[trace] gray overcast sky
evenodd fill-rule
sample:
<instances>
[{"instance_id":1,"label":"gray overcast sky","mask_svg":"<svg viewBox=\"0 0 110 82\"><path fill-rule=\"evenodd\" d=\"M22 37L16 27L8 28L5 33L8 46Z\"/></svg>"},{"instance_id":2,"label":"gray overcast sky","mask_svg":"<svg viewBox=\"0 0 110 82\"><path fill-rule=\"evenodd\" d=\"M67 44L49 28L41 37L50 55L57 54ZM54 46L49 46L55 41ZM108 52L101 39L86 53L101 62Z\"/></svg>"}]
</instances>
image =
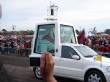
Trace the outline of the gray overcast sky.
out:
<instances>
[{"instance_id":1,"label":"gray overcast sky","mask_svg":"<svg viewBox=\"0 0 110 82\"><path fill-rule=\"evenodd\" d=\"M2 18L0 20L0 30L4 28L8 30L12 30L11 26L14 25L16 25L16 30L23 30L30 29L34 29L35 24L37 24L37 22L42 21L47 14L47 9L49 5L49 2L52 1L57 4L60 8L59 13L59 18L62 22L63 21L71 23L77 28L81 27L82 28L90 29L96 26L98 31L102 31L107 28L110 28L110 0L0 0L0 4L2 5Z\"/></svg>"}]
</instances>

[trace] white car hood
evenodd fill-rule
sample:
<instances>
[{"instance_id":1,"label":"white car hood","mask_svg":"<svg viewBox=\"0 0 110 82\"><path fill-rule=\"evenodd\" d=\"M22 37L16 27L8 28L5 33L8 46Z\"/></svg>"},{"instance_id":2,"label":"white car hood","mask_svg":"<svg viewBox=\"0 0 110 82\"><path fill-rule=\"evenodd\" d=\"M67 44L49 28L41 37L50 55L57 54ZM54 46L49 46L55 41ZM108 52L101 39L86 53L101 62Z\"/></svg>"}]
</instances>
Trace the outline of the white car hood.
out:
<instances>
[{"instance_id":1,"label":"white car hood","mask_svg":"<svg viewBox=\"0 0 110 82\"><path fill-rule=\"evenodd\" d=\"M102 56L102 62L105 62L110 64L110 58L109 58Z\"/></svg>"},{"instance_id":2,"label":"white car hood","mask_svg":"<svg viewBox=\"0 0 110 82\"><path fill-rule=\"evenodd\" d=\"M98 54L97 57L96 55L94 60L100 62L105 65L110 66L110 58L109 58L99 55L100 57L101 58L97 59Z\"/></svg>"},{"instance_id":3,"label":"white car hood","mask_svg":"<svg viewBox=\"0 0 110 82\"><path fill-rule=\"evenodd\" d=\"M97 56L93 56L95 57L86 58L86 60L94 61L95 63L95 61L98 62L102 62L102 63L110 66L110 58L109 58L102 56L101 55L101 59L97 59Z\"/></svg>"}]
</instances>

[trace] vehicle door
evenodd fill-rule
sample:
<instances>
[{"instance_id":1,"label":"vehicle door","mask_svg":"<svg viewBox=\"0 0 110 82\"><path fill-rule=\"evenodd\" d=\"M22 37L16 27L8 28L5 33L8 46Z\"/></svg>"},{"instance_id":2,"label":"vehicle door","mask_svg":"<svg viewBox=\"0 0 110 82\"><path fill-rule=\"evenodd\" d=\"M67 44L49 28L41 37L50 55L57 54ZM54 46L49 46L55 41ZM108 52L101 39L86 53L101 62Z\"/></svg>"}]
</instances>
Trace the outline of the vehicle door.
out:
<instances>
[{"instance_id":1,"label":"vehicle door","mask_svg":"<svg viewBox=\"0 0 110 82\"><path fill-rule=\"evenodd\" d=\"M82 68L83 62L81 58L78 54L72 47L66 46L62 46L61 55L61 57L58 63L60 64L58 64L59 66L59 70L60 74L68 76L71 76L75 78L77 77L81 77L82 75L82 70L83 72Z\"/></svg>"}]
</instances>

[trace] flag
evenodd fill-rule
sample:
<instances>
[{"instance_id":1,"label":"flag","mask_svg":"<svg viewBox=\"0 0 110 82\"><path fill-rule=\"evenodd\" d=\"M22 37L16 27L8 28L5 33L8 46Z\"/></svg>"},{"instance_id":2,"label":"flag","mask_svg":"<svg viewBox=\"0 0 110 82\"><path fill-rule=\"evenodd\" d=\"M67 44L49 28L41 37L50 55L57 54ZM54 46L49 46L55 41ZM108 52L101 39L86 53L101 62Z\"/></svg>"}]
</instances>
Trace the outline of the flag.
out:
<instances>
[{"instance_id":1,"label":"flag","mask_svg":"<svg viewBox=\"0 0 110 82\"><path fill-rule=\"evenodd\" d=\"M85 44L85 37L86 39L85 34L85 30L83 29L79 34L78 39L78 43L81 44Z\"/></svg>"},{"instance_id":2,"label":"flag","mask_svg":"<svg viewBox=\"0 0 110 82\"><path fill-rule=\"evenodd\" d=\"M96 57L96 61L102 61L102 55L97 55Z\"/></svg>"}]
</instances>

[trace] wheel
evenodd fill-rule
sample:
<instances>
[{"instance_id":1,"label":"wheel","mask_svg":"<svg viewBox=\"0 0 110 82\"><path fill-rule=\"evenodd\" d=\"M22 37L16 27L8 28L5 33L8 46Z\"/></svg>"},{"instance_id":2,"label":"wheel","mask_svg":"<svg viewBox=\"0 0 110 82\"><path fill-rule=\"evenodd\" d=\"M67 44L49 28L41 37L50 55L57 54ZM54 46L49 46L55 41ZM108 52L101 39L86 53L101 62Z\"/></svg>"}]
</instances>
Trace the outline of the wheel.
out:
<instances>
[{"instance_id":1,"label":"wheel","mask_svg":"<svg viewBox=\"0 0 110 82\"><path fill-rule=\"evenodd\" d=\"M37 80L38 79L42 79L42 77L40 71L40 67L33 67L34 74Z\"/></svg>"},{"instance_id":2,"label":"wheel","mask_svg":"<svg viewBox=\"0 0 110 82\"><path fill-rule=\"evenodd\" d=\"M84 80L84 82L106 82L106 80L104 76L101 72L96 70L91 70L93 71L88 72L85 77Z\"/></svg>"}]
</instances>

